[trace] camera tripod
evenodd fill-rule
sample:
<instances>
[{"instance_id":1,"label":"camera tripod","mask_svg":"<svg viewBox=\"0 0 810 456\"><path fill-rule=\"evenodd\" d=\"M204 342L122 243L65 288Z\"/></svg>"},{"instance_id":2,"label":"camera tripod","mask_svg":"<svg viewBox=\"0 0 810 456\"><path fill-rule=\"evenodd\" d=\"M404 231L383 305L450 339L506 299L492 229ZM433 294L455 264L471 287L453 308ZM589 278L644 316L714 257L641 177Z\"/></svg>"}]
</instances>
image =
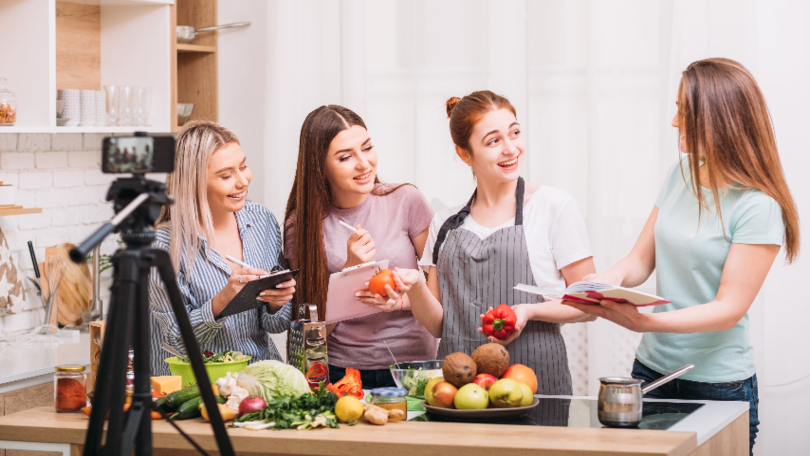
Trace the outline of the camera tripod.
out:
<instances>
[{"instance_id":1,"label":"camera tripod","mask_svg":"<svg viewBox=\"0 0 810 456\"><path fill-rule=\"evenodd\" d=\"M120 232L126 248L117 251L112 258L114 271L106 333L103 343L96 381L96 387L83 456L128 456L134 447L136 456L148 456L152 454L151 412L153 405L150 381L150 325L148 296L149 274L152 267L156 267L167 290L175 317L209 417L221 456L235 456L216 402L210 381L205 370L199 345L196 339L176 281L176 277L168 252L150 247L156 235L151 227L160 214L161 206L174 203L165 194L165 185L159 182L146 180L142 174L116 180L108 190L107 201L113 201L116 216L70 252L71 259L78 263L84 261L86 255L108 235L115 231ZM126 374L130 344L134 352L134 391L128 412L122 412L125 400ZM102 443L104 421L109 412L109 423L104 447ZM206 453L171 421L168 421L201 452Z\"/></svg>"}]
</instances>

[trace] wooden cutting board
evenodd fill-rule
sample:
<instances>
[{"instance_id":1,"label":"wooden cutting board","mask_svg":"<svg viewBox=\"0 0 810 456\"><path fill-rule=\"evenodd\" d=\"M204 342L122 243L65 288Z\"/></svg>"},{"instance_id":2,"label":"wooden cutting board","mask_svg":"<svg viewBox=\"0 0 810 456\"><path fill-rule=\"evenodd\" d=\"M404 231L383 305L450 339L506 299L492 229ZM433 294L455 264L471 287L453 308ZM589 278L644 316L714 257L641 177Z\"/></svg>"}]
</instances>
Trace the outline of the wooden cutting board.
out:
<instances>
[{"instance_id":1,"label":"wooden cutting board","mask_svg":"<svg viewBox=\"0 0 810 456\"><path fill-rule=\"evenodd\" d=\"M43 298L47 300L51 292L48 282L49 266L52 259L60 256L64 261L64 267L62 271L62 280L57 291L57 297L58 322L65 326L75 326L82 323L82 312L89 310L92 292L92 281L88 265L86 263L76 264L69 257L69 250L76 246L66 243L55 247L46 248L45 262L39 264L41 275L40 282ZM54 322L53 315L50 320Z\"/></svg>"}]
</instances>

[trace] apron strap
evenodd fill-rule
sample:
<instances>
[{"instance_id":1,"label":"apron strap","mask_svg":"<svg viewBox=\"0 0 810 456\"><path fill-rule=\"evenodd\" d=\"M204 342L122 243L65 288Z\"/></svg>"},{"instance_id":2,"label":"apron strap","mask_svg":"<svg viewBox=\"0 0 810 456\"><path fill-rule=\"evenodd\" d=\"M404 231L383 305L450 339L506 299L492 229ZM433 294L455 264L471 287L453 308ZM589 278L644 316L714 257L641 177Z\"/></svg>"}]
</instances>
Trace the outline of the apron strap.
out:
<instances>
[{"instance_id":1,"label":"apron strap","mask_svg":"<svg viewBox=\"0 0 810 456\"><path fill-rule=\"evenodd\" d=\"M477 194L477 188L467 204L457 213L448 218L443 224L440 229L437 238L433 251L433 264L437 266L440 248L446 238L448 232L458 228L462 225L465 219L470 214L471 206ZM524 192L525 184L523 178L519 176L516 191L516 203L515 226L519 226L523 225L523 210Z\"/></svg>"}]
</instances>

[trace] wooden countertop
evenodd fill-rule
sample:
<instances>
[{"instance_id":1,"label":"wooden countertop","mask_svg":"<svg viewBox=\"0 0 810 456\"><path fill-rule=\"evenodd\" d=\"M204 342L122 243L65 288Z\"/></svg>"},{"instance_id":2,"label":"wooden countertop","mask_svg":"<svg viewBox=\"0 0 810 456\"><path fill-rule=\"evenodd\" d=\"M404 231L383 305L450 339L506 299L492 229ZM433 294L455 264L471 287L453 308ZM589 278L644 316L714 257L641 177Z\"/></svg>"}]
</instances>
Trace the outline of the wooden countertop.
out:
<instances>
[{"instance_id":1,"label":"wooden countertop","mask_svg":"<svg viewBox=\"0 0 810 456\"><path fill-rule=\"evenodd\" d=\"M228 430L236 453L270 453L304 455L356 456L360 454L383 454L387 456L446 456L456 454L489 456L493 454L536 455L540 452L544 455L562 456L655 455L678 456L690 454L697 446L696 433L646 430L603 429L436 422L391 422L384 426L374 426L362 422L354 426L343 425L338 429L322 429L303 431L252 431L234 428ZM51 408L41 407L0 417L0 440L83 444L89 419L80 413L58 414ZM153 420L154 447L184 451L192 448L168 423ZM209 424L198 419L177 422L181 428L206 450L216 450L216 444Z\"/></svg>"}]
</instances>

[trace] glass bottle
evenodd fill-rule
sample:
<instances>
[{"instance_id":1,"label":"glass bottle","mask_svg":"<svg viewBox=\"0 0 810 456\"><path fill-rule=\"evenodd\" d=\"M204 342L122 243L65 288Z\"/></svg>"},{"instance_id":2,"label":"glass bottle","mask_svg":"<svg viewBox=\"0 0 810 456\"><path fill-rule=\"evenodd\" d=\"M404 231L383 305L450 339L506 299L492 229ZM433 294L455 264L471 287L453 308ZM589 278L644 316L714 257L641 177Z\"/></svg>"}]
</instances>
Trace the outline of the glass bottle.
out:
<instances>
[{"instance_id":1,"label":"glass bottle","mask_svg":"<svg viewBox=\"0 0 810 456\"><path fill-rule=\"evenodd\" d=\"M15 94L7 89L6 88L7 79L0 77L0 126L10 126L15 124L16 120L16 110L17 108Z\"/></svg>"},{"instance_id":2,"label":"glass bottle","mask_svg":"<svg viewBox=\"0 0 810 456\"><path fill-rule=\"evenodd\" d=\"M55 367L54 382L54 390L55 408L57 412L77 412L86 406L86 381L85 366L79 365L63 365Z\"/></svg>"}]
</instances>

